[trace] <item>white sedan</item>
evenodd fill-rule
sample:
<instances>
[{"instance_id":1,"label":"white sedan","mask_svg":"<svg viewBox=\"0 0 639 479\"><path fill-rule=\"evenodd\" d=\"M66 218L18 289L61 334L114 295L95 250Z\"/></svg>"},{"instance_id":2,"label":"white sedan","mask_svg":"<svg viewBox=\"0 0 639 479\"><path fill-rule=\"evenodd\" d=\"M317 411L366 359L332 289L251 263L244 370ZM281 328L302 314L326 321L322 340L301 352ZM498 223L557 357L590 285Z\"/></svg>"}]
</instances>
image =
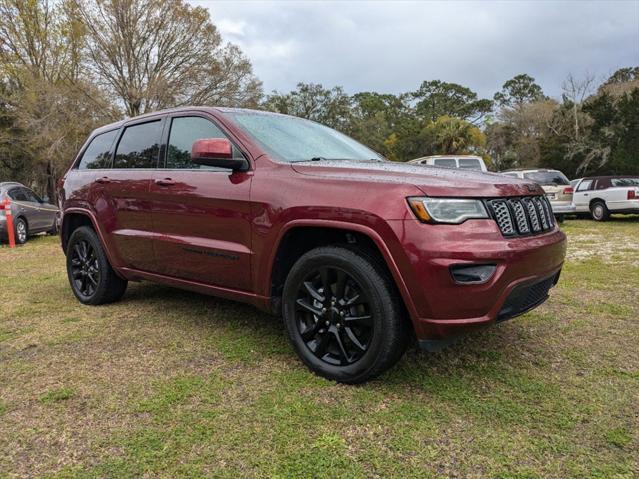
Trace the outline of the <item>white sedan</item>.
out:
<instances>
[{"instance_id":1,"label":"white sedan","mask_svg":"<svg viewBox=\"0 0 639 479\"><path fill-rule=\"evenodd\" d=\"M588 177L580 179L573 194L573 201L577 213L590 213L593 219L599 221L607 220L612 213L625 214L639 214L639 177L627 176L601 176L599 177Z\"/></svg>"}]
</instances>

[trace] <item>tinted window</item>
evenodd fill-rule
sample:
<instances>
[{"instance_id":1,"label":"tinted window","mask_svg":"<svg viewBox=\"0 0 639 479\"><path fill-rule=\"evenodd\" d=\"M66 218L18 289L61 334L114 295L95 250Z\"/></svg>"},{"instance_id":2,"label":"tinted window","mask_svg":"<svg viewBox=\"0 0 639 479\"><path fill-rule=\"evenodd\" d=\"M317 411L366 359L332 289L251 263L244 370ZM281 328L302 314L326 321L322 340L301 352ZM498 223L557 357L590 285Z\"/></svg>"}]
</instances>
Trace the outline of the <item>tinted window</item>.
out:
<instances>
[{"instance_id":1,"label":"tinted window","mask_svg":"<svg viewBox=\"0 0 639 479\"><path fill-rule=\"evenodd\" d=\"M220 138L226 138L226 136L215 124L208 120L200 117L180 117L172 119L166 163L166 168L189 168L216 169L216 168L195 164L191 162L191 149L194 142L199 139ZM235 148L234 155L242 155Z\"/></svg>"},{"instance_id":2,"label":"tinted window","mask_svg":"<svg viewBox=\"0 0 639 479\"><path fill-rule=\"evenodd\" d=\"M459 161L459 168L464 169L482 170L481 169L481 165L479 160L477 159L460 158L458 161Z\"/></svg>"},{"instance_id":3,"label":"tinted window","mask_svg":"<svg viewBox=\"0 0 639 479\"><path fill-rule=\"evenodd\" d=\"M541 185L569 185L569 181L561 172L554 170L550 171L542 171L530 172L524 173L524 178L531 180Z\"/></svg>"},{"instance_id":4,"label":"tinted window","mask_svg":"<svg viewBox=\"0 0 639 479\"><path fill-rule=\"evenodd\" d=\"M91 142L85 151L78 167L80 169L96 169L109 168L111 165L111 147L115 139L118 130L114 130L96 136Z\"/></svg>"},{"instance_id":5,"label":"tinted window","mask_svg":"<svg viewBox=\"0 0 639 479\"><path fill-rule=\"evenodd\" d=\"M23 188L23 192L26 198L26 201L39 203L40 201L39 197L32 191L27 188Z\"/></svg>"},{"instance_id":6,"label":"tinted window","mask_svg":"<svg viewBox=\"0 0 639 479\"><path fill-rule=\"evenodd\" d=\"M118 144L114 161L113 168L155 168L157 165L162 129L162 122L158 120L152 122L130 126L125 129Z\"/></svg>"},{"instance_id":7,"label":"tinted window","mask_svg":"<svg viewBox=\"0 0 639 479\"><path fill-rule=\"evenodd\" d=\"M289 116L264 113L234 112L228 114L251 136L267 151L276 159L287 162L308 161L314 158L323 158L329 160L382 160L380 156L368 148L345 135L325 126L311 121Z\"/></svg>"},{"instance_id":8,"label":"tinted window","mask_svg":"<svg viewBox=\"0 0 639 479\"><path fill-rule=\"evenodd\" d=\"M25 193L24 188L16 188L9 191L8 195L12 200L17 201L28 201Z\"/></svg>"},{"instance_id":9,"label":"tinted window","mask_svg":"<svg viewBox=\"0 0 639 479\"><path fill-rule=\"evenodd\" d=\"M443 167L456 168L456 160L454 159L435 159L434 161L434 165L437 166Z\"/></svg>"},{"instance_id":10,"label":"tinted window","mask_svg":"<svg viewBox=\"0 0 639 479\"><path fill-rule=\"evenodd\" d=\"M589 190L592 184L593 180L583 180L579 185L577 189L577 191L584 191Z\"/></svg>"},{"instance_id":11,"label":"tinted window","mask_svg":"<svg viewBox=\"0 0 639 479\"><path fill-rule=\"evenodd\" d=\"M611 180L612 186L617 187L628 187L639 186L639 178L621 178L617 179L613 179Z\"/></svg>"}]
</instances>

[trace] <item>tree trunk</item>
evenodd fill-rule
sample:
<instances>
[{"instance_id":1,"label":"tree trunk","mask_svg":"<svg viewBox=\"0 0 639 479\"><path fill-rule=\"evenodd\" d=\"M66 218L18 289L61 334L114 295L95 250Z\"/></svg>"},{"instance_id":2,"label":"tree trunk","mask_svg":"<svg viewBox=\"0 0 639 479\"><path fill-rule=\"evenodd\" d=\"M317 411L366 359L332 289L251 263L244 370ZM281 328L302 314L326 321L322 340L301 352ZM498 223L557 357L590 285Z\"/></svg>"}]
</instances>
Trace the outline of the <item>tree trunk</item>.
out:
<instances>
[{"instance_id":1,"label":"tree trunk","mask_svg":"<svg viewBox=\"0 0 639 479\"><path fill-rule=\"evenodd\" d=\"M55 170L51 160L47 160L46 171L46 193L49 198L49 202L57 205L57 198L56 185Z\"/></svg>"}]
</instances>

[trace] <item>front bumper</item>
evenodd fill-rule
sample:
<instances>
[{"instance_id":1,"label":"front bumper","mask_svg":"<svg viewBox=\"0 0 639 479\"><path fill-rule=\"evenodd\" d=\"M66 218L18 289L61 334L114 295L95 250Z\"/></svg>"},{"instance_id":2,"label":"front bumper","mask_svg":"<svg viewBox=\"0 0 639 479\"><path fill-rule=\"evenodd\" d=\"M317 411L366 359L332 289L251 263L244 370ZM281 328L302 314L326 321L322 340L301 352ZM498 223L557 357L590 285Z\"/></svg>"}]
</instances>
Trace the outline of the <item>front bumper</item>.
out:
<instances>
[{"instance_id":1,"label":"front bumper","mask_svg":"<svg viewBox=\"0 0 639 479\"><path fill-rule=\"evenodd\" d=\"M550 202L552 208L553 214L572 214L576 212L576 206L570 202L556 202L550 201Z\"/></svg>"},{"instance_id":2,"label":"front bumper","mask_svg":"<svg viewBox=\"0 0 639 479\"><path fill-rule=\"evenodd\" d=\"M412 318L417 338L423 346L435 342L445 341L519 314L542 303L548 291L554 284L563 264L566 247L566 237L557 227L546 233L534 236L513 238L503 238L494 220L472 220L459 225L433 225L423 224L415 220L393 222L393 228L407 256L397 263L409 294L413 313ZM494 274L484 283L459 284L452 278L450 266L461 264L491 264L496 266ZM529 300L519 298L519 306L506 309L516 289L536 284L546 279L549 286L536 297Z\"/></svg>"}]
</instances>

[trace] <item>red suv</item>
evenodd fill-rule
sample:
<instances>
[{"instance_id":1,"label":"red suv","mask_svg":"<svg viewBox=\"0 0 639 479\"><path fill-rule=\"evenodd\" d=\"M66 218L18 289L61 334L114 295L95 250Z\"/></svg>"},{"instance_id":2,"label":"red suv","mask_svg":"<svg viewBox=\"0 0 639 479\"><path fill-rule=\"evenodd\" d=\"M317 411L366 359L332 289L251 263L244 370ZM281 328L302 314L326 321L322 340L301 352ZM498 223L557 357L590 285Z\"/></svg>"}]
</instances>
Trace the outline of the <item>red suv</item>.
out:
<instances>
[{"instance_id":1,"label":"red suv","mask_svg":"<svg viewBox=\"0 0 639 479\"><path fill-rule=\"evenodd\" d=\"M492 174L390 162L343 134L313 122L289 116L249 110L193 107L154 113L103 127L93 132L59 185L63 213L61 236L72 291L83 304L97 305L121 299L129 281L146 280L247 302L263 310L283 315L293 347L307 366L320 375L347 383L359 383L380 374L400 358L413 332L422 348L435 351L461 334L522 314L542 303L557 280L564 260L566 239L553 220L552 211L542 189L534 183Z\"/></svg>"}]
</instances>

